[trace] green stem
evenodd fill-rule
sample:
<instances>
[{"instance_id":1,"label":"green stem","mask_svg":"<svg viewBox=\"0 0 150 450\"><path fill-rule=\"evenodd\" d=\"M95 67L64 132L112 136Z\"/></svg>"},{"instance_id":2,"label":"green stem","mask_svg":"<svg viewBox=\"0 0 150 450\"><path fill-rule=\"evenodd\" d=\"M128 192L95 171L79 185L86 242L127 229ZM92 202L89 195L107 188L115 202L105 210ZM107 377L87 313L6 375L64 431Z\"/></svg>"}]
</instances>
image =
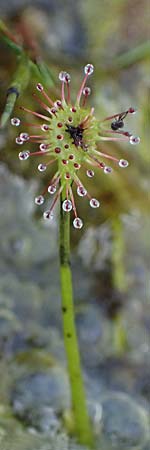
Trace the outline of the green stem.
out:
<instances>
[{"instance_id":1,"label":"green stem","mask_svg":"<svg viewBox=\"0 0 150 450\"><path fill-rule=\"evenodd\" d=\"M18 65L10 85L8 89L6 102L5 106L0 122L0 128L4 128L6 125L13 111L17 98L23 91L27 86L29 81L30 74L30 70L29 61L26 55L23 53L19 59Z\"/></svg>"},{"instance_id":2,"label":"green stem","mask_svg":"<svg viewBox=\"0 0 150 450\"><path fill-rule=\"evenodd\" d=\"M85 393L81 371L78 344L76 332L74 308L73 301L72 280L70 265L70 214L63 211L62 207L62 203L65 197L65 193L62 192L61 198L60 227L60 268L61 284L62 306L63 327L64 335L64 341L66 353L70 383L73 415L75 427L75 432L80 443L93 448L93 437L86 401Z\"/></svg>"},{"instance_id":3,"label":"green stem","mask_svg":"<svg viewBox=\"0 0 150 450\"><path fill-rule=\"evenodd\" d=\"M18 55L21 55L22 51L23 51L21 46L18 43L17 37L16 39L13 34L7 27L4 22L0 19L0 39L2 39L8 46L9 47Z\"/></svg>"}]
</instances>

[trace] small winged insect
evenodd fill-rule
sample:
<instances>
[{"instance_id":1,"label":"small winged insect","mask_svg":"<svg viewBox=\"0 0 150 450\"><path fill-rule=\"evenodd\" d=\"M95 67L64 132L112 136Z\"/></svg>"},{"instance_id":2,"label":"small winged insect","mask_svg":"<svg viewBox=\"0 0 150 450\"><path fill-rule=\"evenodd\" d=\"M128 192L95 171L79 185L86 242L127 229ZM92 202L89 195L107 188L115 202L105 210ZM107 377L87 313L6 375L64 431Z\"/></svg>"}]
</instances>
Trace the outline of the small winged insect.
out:
<instances>
[{"instance_id":1,"label":"small winged insect","mask_svg":"<svg viewBox=\"0 0 150 450\"><path fill-rule=\"evenodd\" d=\"M67 130L66 128L66 132L68 132L73 140L73 144L77 147L79 146L80 147L85 151L87 151L87 148L85 144L84 146L83 137L83 133L85 129L80 125L77 126L77 127L70 125L66 124Z\"/></svg>"},{"instance_id":2,"label":"small winged insect","mask_svg":"<svg viewBox=\"0 0 150 450\"><path fill-rule=\"evenodd\" d=\"M127 115L128 113L128 111L125 111L127 112L121 114L117 117L116 118L111 124L111 128L113 131L117 131L119 129L124 127L124 121L123 121Z\"/></svg>"}]
</instances>

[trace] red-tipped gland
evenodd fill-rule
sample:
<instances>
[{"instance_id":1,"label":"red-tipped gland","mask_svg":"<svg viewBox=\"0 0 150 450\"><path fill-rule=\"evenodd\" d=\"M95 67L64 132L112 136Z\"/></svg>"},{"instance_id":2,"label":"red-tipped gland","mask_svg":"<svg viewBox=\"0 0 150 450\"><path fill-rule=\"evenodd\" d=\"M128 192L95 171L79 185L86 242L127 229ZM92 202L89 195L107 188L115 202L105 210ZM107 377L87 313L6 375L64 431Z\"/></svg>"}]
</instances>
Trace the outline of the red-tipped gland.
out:
<instances>
[{"instance_id":1,"label":"red-tipped gland","mask_svg":"<svg viewBox=\"0 0 150 450\"><path fill-rule=\"evenodd\" d=\"M122 135L129 137L133 136L131 135L133 134L127 131L126 131L122 133L124 134Z\"/></svg>"},{"instance_id":2,"label":"red-tipped gland","mask_svg":"<svg viewBox=\"0 0 150 450\"><path fill-rule=\"evenodd\" d=\"M58 108L62 108L62 102L60 100L56 100L54 103L54 107L57 109Z\"/></svg>"},{"instance_id":3,"label":"red-tipped gland","mask_svg":"<svg viewBox=\"0 0 150 450\"><path fill-rule=\"evenodd\" d=\"M69 160L74 160L75 158L76 157L72 154L69 155Z\"/></svg>"},{"instance_id":4,"label":"red-tipped gland","mask_svg":"<svg viewBox=\"0 0 150 450\"><path fill-rule=\"evenodd\" d=\"M43 124L41 127L41 130L46 132L47 131L50 129L48 125L47 124Z\"/></svg>"},{"instance_id":5,"label":"red-tipped gland","mask_svg":"<svg viewBox=\"0 0 150 450\"><path fill-rule=\"evenodd\" d=\"M51 108L50 112L54 115L56 115L57 111L58 110L54 107L52 108Z\"/></svg>"},{"instance_id":6,"label":"red-tipped gland","mask_svg":"<svg viewBox=\"0 0 150 450\"><path fill-rule=\"evenodd\" d=\"M69 172L68 171L65 175L65 178L66 180L71 179L71 176Z\"/></svg>"},{"instance_id":7,"label":"red-tipped gland","mask_svg":"<svg viewBox=\"0 0 150 450\"><path fill-rule=\"evenodd\" d=\"M59 140L63 140L64 138L64 136L60 134L58 135L57 136L58 141Z\"/></svg>"},{"instance_id":8,"label":"red-tipped gland","mask_svg":"<svg viewBox=\"0 0 150 450\"><path fill-rule=\"evenodd\" d=\"M63 165L67 165L68 164L68 160L64 159L62 159L62 163Z\"/></svg>"},{"instance_id":9,"label":"red-tipped gland","mask_svg":"<svg viewBox=\"0 0 150 450\"><path fill-rule=\"evenodd\" d=\"M131 107L128 109L128 113L135 114L137 111L132 107Z\"/></svg>"},{"instance_id":10,"label":"red-tipped gland","mask_svg":"<svg viewBox=\"0 0 150 450\"><path fill-rule=\"evenodd\" d=\"M60 122L58 122L57 125L58 128L60 128L64 125Z\"/></svg>"},{"instance_id":11,"label":"red-tipped gland","mask_svg":"<svg viewBox=\"0 0 150 450\"><path fill-rule=\"evenodd\" d=\"M60 147L56 147L54 151L55 151L56 155L57 154L61 153L61 148Z\"/></svg>"},{"instance_id":12,"label":"red-tipped gland","mask_svg":"<svg viewBox=\"0 0 150 450\"><path fill-rule=\"evenodd\" d=\"M74 163L74 168L77 170L79 170L81 166L80 164L76 163Z\"/></svg>"}]
</instances>

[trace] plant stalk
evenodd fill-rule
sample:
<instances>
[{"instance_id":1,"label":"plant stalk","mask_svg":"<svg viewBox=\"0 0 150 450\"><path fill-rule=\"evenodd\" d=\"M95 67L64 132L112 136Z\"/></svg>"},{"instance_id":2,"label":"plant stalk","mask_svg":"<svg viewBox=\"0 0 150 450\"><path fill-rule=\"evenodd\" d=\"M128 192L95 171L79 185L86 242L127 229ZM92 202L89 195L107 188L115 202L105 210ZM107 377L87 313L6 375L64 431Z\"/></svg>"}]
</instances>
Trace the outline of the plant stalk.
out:
<instances>
[{"instance_id":1,"label":"plant stalk","mask_svg":"<svg viewBox=\"0 0 150 450\"><path fill-rule=\"evenodd\" d=\"M0 128L4 128L9 120L14 108L16 101L18 97L26 88L28 84L30 76L30 71L29 60L27 56L23 53L22 54L19 58L17 68L7 92L6 104L5 105L4 110L1 117L0 124Z\"/></svg>"},{"instance_id":2,"label":"plant stalk","mask_svg":"<svg viewBox=\"0 0 150 450\"><path fill-rule=\"evenodd\" d=\"M63 191L61 195L60 214L60 273L61 285L62 307L62 314L64 338L64 342L66 354L70 384L73 416L74 421L75 433L80 443L86 445L91 448L93 447L93 435L89 416L87 406L85 393L81 370L78 344L76 331L72 284L72 276L70 266L70 213L63 212L62 203L65 198L65 194Z\"/></svg>"}]
</instances>

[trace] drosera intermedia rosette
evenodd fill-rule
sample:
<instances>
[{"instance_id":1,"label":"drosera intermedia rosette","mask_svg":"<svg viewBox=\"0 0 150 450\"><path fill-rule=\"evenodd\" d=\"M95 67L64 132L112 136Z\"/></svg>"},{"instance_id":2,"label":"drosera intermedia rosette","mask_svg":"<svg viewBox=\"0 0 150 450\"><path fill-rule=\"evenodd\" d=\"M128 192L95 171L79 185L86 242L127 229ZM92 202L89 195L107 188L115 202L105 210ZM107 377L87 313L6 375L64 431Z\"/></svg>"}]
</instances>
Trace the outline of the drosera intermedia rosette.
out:
<instances>
[{"instance_id":1,"label":"drosera intermedia rosette","mask_svg":"<svg viewBox=\"0 0 150 450\"><path fill-rule=\"evenodd\" d=\"M62 204L63 210L69 213L72 209L74 214L73 225L77 230L83 227L83 221L78 216L73 192L75 186L78 196L83 197L87 197L92 208L97 208L101 205L98 199L92 197L80 179L79 174L82 176L82 169L86 172L87 177L92 178L94 175L94 168L98 168L104 171L106 175L111 173L115 164L119 165L120 168L125 168L129 165L127 159L119 159L98 149L97 145L100 141L127 142L133 145L140 143L140 138L132 135L132 133L124 130L124 121L127 116L136 112L133 107L129 107L126 111L112 115L100 121L94 116L94 108L87 107L87 100L91 91L90 87L86 86L87 79L93 73L94 69L93 64L87 64L84 68L84 77L78 92L75 103L72 104L71 99L70 83L71 79L70 74L64 71L59 72L59 79L61 83L61 99L54 101L44 89L44 87L39 83L35 86L40 95L38 96L34 93L33 95L38 104L46 113L43 114L26 108L22 106L20 108L39 120L39 123L27 123L26 125L34 130L30 135L26 132L21 133L16 139L16 144L21 145L30 142L40 145L38 151L31 152L27 150L19 152L19 160L24 161L31 157L42 157L38 164L38 170L43 173L50 165L57 162L57 169L45 190L35 198L35 203L41 206L44 202L46 194L54 195L54 200L51 202L50 207L43 215L46 220L52 220L54 207L59 198L61 193L65 191L65 199ZM15 117L11 119L11 124L18 127L21 123L19 118ZM109 167L102 159L113 162L113 167Z\"/></svg>"},{"instance_id":2,"label":"drosera intermedia rosette","mask_svg":"<svg viewBox=\"0 0 150 450\"><path fill-rule=\"evenodd\" d=\"M32 142L40 148L32 152L27 149L19 153L19 159L23 161L33 157L39 157L38 170L43 173L53 162L56 171L42 193L35 198L35 204L43 205L46 195L50 194L54 196L49 208L43 215L46 220L52 220L55 205L60 198L59 233L59 238L58 242L59 248L60 272L61 303L63 334L70 385L71 401L71 415L69 419L71 426L71 433L77 437L79 443L90 449L95 449L96 438L88 407L81 367L79 346L77 337L73 293L70 252L70 213L73 209L73 226L77 229L81 229L83 225L82 219L78 216L74 196L74 187L80 197L87 197L92 208L98 208L100 204L99 200L91 196L81 180L83 171L90 178L94 177L94 169L101 169L107 175L111 174L112 168L106 162L111 161L113 166L117 165L119 170L128 166L128 161L124 159L119 159L108 153L103 152L103 147L99 149L99 143L105 141L120 142L128 142L133 145L140 142L139 138L124 130L124 121L127 115L134 114L136 110L131 107L125 111L108 117L101 121L97 120L94 114L94 108L87 107L87 100L91 90L86 84L87 79L93 72L94 68L92 64L87 64L84 68L84 77L77 95L75 103L71 102L70 82L71 78L69 74L63 71L59 73L59 79L61 83L61 98L54 101L39 82L36 87L39 95L33 94L39 106L38 112L30 110L22 106L21 109L35 117L37 121L30 123L21 123L19 118L12 118L11 123L16 126L25 125L34 130L30 135L24 130L16 139L16 144L21 145Z\"/></svg>"}]
</instances>

